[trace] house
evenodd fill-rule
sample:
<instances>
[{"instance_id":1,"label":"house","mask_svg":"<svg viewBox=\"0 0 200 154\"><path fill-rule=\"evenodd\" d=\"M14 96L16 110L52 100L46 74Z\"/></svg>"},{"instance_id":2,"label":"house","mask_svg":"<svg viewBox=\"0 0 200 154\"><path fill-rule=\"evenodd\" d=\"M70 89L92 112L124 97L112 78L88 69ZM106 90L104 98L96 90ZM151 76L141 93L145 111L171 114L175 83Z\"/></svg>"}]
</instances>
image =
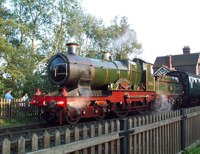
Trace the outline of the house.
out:
<instances>
[{"instance_id":1,"label":"house","mask_svg":"<svg viewBox=\"0 0 200 154\"><path fill-rule=\"evenodd\" d=\"M167 56L157 57L154 63L153 69L155 74L161 67L166 67L170 70L177 70L192 73L198 75L200 75L200 53L190 53L190 47L188 46L184 46L183 50L183 54L177 55L169 55Z\"/></svg>"}]
</instances>

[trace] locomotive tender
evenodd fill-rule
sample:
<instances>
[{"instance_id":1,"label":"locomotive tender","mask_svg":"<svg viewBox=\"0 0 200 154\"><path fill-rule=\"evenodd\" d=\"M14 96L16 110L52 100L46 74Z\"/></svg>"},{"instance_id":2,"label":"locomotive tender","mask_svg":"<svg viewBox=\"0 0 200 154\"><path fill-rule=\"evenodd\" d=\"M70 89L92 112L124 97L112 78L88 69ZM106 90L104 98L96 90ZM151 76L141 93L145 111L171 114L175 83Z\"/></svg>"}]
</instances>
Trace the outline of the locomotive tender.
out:
<instances>
[{"instance_id":1,"label":"locomotive tender","mask_svg":"<svg viewBox=\"0 0 200 154\"><path fill-rule=\"evenodd\" d=\"M92 58L81 57L76 54L78 44L74 43L67 43L68 49L67 54L58 53L51 57L48 66L48 76L51 83L60 89L53 95L41 95L39 89L31 102L38 106L40 114L42 114L43 118L48 121L55 121L59 119L61 124L64 120L70 123L75 123L84 118L95 118L98 120L102 120L107 115L113 113L119 117L123 117L131 113L142 111L150 111L154 109L154 104L155 100L161 103L160 95L167 95L167 99L172 105L176 106L176 104L182 104L183 100L182 99L183 91L186 95L184 82L176 72L163 77L158 77L155 81L155 78L151 72L152 65L139 59L133 59L133 61L127 60L120 60L112 61L109 54L105 52L103 60L91 59Z\"/></svg>"},{"instance_id":2,"label":"locomotive tender","mask_svg":"<svg viewBox=\"0 0 200 154\"><path fill-rule=\"evenodd\" d=\"M200 76L191 73L185 72L177 71L173 71L166 74L169 76L172 76L177 77L179 81L183 87L182 99L180 103L179 101L179 107L187 107L200 105Z\"/></svg>"}]
</instances>

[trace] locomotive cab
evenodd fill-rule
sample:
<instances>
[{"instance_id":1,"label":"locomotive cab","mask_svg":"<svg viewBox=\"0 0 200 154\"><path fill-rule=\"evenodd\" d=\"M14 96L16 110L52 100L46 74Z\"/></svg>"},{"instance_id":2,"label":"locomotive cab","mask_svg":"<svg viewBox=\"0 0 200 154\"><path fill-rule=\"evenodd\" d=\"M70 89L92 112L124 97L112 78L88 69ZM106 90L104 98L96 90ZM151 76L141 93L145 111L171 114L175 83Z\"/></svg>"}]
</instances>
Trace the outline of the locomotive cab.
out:
<instances>
[{"instance_id":1,"label":"locomotive cab","mask_svg":"<svg viewBox=\"0 0 200 154\"><path fill-rule=\"evenodd\" d=\"M152 74L152 64L146 62L140 59L136 58L134 59L133 60L133 61L141 65L142 69L142 74L141 85L143 88L144 89L147 91L155 91L155 78Z\"/></svg>"}]
</instances>

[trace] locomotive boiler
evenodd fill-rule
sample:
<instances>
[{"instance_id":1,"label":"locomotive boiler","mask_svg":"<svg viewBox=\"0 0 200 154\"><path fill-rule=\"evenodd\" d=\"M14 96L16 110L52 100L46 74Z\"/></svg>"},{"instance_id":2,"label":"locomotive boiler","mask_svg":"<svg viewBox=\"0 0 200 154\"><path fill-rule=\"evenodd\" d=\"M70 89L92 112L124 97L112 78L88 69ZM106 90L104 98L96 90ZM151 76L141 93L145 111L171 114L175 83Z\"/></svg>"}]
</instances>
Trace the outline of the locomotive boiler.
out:
<instances>
[{"instance_id":1,"label":"locomotive boiler","mask_svg":"<svg viewBox=\"0 0 200 154\"><path fill-rule=\"evenodd\" d=\"M74 43L67 43L68 49L66 54L58 53L49 59L48 68L48 75L50 82L59 89L57 93L52 96L44 95L37 95L33 98L33 102L38 105L41 115L48 121L54 121L59 118L61 123L64 119L70 123L74 123L78 121L82 118L91 118L93 117L99 120L103 119L107 114L114 113L120 117L126 116L130 112L136 112L148 110L153 110L153 104L155 97L155 80L151 72L151 64L145 62L139 59L129 60L117 60L113 61L110 56L106 51L102 60L95 59L78 56L76 53L78 44Z\"/></svg>"}]
</instances>

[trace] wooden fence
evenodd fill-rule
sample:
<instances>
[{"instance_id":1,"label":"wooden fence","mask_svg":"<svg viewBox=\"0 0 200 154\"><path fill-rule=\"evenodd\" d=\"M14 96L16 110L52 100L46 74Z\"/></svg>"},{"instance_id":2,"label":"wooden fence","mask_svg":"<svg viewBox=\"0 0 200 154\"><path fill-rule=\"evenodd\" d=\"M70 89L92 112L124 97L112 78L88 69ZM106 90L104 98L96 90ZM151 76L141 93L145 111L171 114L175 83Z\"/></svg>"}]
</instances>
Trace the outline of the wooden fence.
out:
<instances>
[{"instance_id":1,"label":"wooden fence","mask_svg":"<svg viewBox=\"0 0 200 154\"><path fill-rule=\"evenodd\" d=\"M32 106L29 102L22 101L21 99L13 99L15 100L10 102L4 99L0 99L0 122L2 122L4 120L24 118L31 118L29 117L37 118L37 115L38 111L36 106Z\"/></svg>"},{"instance_id":2,"label":"wooden fence","mask_svg":"<svg viewBox=\"0 0 200 154\"><path fill-rule=\"evenodd\" d=\"M168 112L158 113L150 115L129 117L119 120L112 120L105 122L97 122L90 125L85 125L82 127L76 127L56 130L55 132L49 132L45 131L44 134L33 134L25 139L22 135L19 139L13 139L5 138L1 143L0 149L3 154L17 153L22 154L26 153L35 154L59 154L64 153L87 154L103 153L108 154L122 154L120 153L129 154L174 154L181 153L185 149L199 144L200 136L200 127L199 123L200 119L200 106L192 108Z\"/></svg>"}]
</instances>

